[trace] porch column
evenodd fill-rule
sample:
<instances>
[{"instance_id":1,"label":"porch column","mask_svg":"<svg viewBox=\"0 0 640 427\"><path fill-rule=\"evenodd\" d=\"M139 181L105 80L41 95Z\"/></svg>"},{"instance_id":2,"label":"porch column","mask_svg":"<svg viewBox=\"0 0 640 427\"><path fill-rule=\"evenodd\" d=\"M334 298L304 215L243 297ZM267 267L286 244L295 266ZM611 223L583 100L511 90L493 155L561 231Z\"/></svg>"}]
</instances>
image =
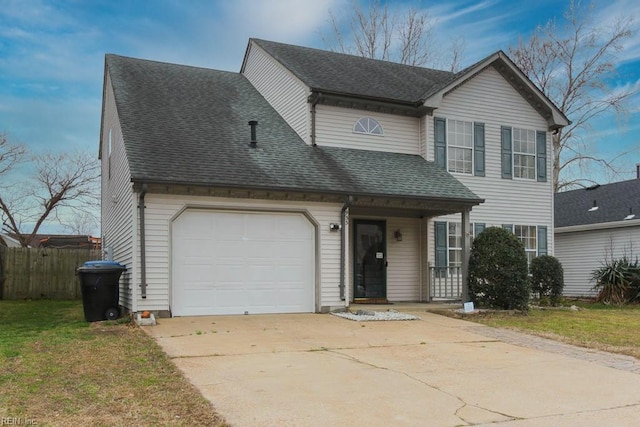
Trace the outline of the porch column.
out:
<instances>
[{"instance_id":1,"label":"porch column","mask_svg":"<svg viewBox=\"0 0 640 427\"><path fill-rule=\"evenodd\" d=\"M471 232L470 215L471 209L464 209L462 213L461 229L462 235L462 255L461 278L462 282L461 291L462 304L469 301L468 276L468 266L470 253L471 239Z\"/></svg>"}]
</instances>

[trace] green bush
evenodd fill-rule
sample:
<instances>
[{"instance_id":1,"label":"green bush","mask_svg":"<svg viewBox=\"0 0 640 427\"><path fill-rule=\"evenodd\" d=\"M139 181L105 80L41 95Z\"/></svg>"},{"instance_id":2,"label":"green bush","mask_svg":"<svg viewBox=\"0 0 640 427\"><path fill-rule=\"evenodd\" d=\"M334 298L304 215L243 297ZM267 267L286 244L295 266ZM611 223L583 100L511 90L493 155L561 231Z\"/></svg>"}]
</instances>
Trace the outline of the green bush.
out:
<instances>
[{"instance_id":1,"label":"green bush","mask_svg":"<svg viewBox=\"0 0 640 427\"><path fill-rule=\"evenodd\" d=\"M530 294L530 287L528 276L527 259L523 245L513 233L498 227L490 227L485 230L474 240L471 250L469 264L468 280L469 294L472 301L478 305L507 309L515 309L527 311Z\"/></svg>"},{"instance_id":2,"label":"green bush","mask_svg":"<svg viewBox=\"0 0 640 427\"><path fill-rule=\"evenodd\" d=\"M538 293L539 298L549 298L551 305L557 305L561 298L564 286L564 277L562 265L557 258L549 255L542 255L533 259L530 267L532 291Z\"/></svg>"},{"instance_id":3,"label":"green bush","mask_svg":"<svg viewBox=\"0 0 640 427\"><path fill-rule=\"evenodd\" d=\"M640 265L637 258L632 262L626 255L621 258L616 260L609 260L600 268L592 272L592 279L595 283L593 289L598 292L597 301L602 303L620 305L640 298Z\"/></svg>"}]
</instances>

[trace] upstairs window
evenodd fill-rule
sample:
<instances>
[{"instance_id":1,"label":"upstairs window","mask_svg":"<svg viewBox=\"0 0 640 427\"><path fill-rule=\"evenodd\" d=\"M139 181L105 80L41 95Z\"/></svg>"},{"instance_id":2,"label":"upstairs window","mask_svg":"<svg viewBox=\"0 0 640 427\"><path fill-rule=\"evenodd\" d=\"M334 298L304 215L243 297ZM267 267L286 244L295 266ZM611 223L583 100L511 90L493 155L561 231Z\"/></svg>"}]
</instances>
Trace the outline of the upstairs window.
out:
<instances>
[{"instance_id":1,"label":"upstairs window","mask_svg":"<svg viewBox=\"0 0 640 427\"><path fill-rule=\"evenodd\" d=\"M383 129L379 122L375 119L371 117L361 117L356 123L353 130L354 133L374 135L381 136L383 135Z\"/></svg>"},{"instance_id":2,"label":"upstairs window","mask_svg":"<svg viewBox=\"0 0 640 427\"><path fill-rule=\"evenodd\" d=\"M519 178L532 180L536 180L536 132L532 130L513 128L513 170L514 178Z\"/></svg>"},{"instance_id":3,"label":"upstairs window","mask_svg":"<svg viewBox=\"0 0 640 427\"><path fill-rule=\"evenodd\" d=\"M473 122L434 117L434 159L436 164L450 172L485 177L485 123Z\"/></svg>"},{"instance_id":4,"label":"upstairs window","mask_svg":"<svg viewBox=\"0 0 640 427\"><path fill-rule=\"evenodd\" d=\"M502 178L507 179L515 178L543 182L547 182L547 136L546 132L507 127L503 126L501 129L501 152Z\"/></svg>"},{"instance_id":5,"label":"upstairs window","mask_svg":"<svg viewBox=\"0 0 640 427\"><path fill-rule=\"evenodd\" d=\"M473 123L456 120L449 120L447 133L448 147L447 159L448 161L448 171L455 173L473 174L473 150L474 146L473 137Z\"/></svg>"}]
</instances>

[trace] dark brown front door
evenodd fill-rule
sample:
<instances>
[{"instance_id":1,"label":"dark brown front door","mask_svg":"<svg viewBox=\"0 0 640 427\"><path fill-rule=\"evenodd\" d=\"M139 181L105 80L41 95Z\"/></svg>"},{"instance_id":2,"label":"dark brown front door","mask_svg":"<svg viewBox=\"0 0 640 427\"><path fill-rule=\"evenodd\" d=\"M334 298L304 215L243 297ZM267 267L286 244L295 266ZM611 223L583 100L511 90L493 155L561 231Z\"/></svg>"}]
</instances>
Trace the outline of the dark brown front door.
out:
<instances>
[{"instance_id":1,"label":"dark brown front door","mask_svg":"<svg viewBox=\"0 0 640 427\"><path fill-rule=\"evenodd\" d=\"M386 249L386 225L385 221L361 220L354 220L354 299L386 299L386 268L387 264Z\"/></svg>"}]
</instances>

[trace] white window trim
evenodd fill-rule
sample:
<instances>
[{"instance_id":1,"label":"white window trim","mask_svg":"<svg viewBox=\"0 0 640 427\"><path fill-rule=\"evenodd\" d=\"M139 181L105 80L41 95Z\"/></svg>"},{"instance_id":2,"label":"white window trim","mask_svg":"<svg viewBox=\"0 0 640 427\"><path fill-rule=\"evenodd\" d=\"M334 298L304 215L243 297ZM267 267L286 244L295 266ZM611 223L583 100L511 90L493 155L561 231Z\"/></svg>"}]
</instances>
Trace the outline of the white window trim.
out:
<instances>
[{"instance_id":1,"label":"white window trim","mask_svg":"<svg viewBox=\"0 0 640 427\"><path fill-rule=\"evenodd\" d=\"M462 247L451 247L449 244L451 235L449 231L449 224L456 224L461 234L462 230L462 226L461 222L457 221L446 221L447 225L446 229L447 231L447 263L447 267L461 267L461 265L451 265L451 258L449 252L453 250L462 252ZM471 240L475 239L475 223L470 223ZM461 241L462 244L462 238Z\"/></svg>"},{"instance_id":2,"label":"white window trim","mask_svg":"<svg viewBox=\"0 0 640 427\"><path fill-rule=\"evenodd\" d=\"M380 137L384 136L384 129L382 125L378 120L371 116L363 116L358 119L354 125L352 132L356 134L365 135L369 135L373 136ZM368 122L367 124L369 128L368 131L360 131L356 129L359 124L364 128L361 123L366 118ZM380 128L380 133L372 133L372 129L373 130L377 128ZM372 128L370 126L370 121L376 122L374 123L377 125Z\"/></svg>"},{"instance_id":3,"label":"white window trim","mask_svg":"<svg viewBox=\"0 0 640 427\"><path fill-rule=\"evenodd\" d=\"M530 259L532 260L538 256L538 249L539 245L538 238L538 225L522 224L513 224L512 227L511 232L522 242L525 247L525 253L527 257L528 264L530 265L530 260L528 254L531 253L534 255ZM525 244L520 235L516 234L516 227L533 227L533 239L535 243L535 247L533 249L529 248L530 249L526 248Z\"/></svg>"},{"instance_id":4,"label":"white window trim","mask_svg":"<svg viewBox=\"0 0 640 427\"><path fill-rule=\"evenodd\" d=\"M450 173L455 175L474 176L475 166L475 145L474 122L464 119L450 118L446 118L447 121L446 126L446 170ZM450 170L449 165L451 158L449 148L465 149L471 151L471 168L470 172L462 172L454 171ZM471 147L468 147L452 144L449 135L452 126L450 122L462 122L471 124Z\"/></svg>"},{"instance_id":5,"label":"white window trim","mask_svg":"<svg viewBox=\"0 0 640 427\"><path fill-rule=\"evenodd\" d=\"M475 122L472 120L453 118L447 117L446 139L447 161L447 172L454 175L474 176L475 174L476 160L475 155L476 145L474 127ZM451 158L449 151L449 148L456 148L471 151L471 172L461 172L453 171L449 169L449 162ZM467 147L460 145L452 144L449 136L449 132L452 127L451 122L462 122L471 124L471 147Z\"/></svg>"},{"instance_id":6,"label":"white window trim","mask_svg":"<svg viewBox=\"0 0 640 427\"><path fill-rule=\"evenodd\" d=\"M537 181L537 160L536 137L537 133L536 130L526 128L522 128L512 127L512 134L511 138L512 148L512 179L517 180L527 181L529 182L533 181ZM516 151L515 146L515 132L516 130L528 132L533 132L533 136L534 148L533 153L527 153L520 151ZM516 163L515 161L516 155L527 156L533 157L533 178L520 177L516 176Z\"/></svg>"}]
</instances>

